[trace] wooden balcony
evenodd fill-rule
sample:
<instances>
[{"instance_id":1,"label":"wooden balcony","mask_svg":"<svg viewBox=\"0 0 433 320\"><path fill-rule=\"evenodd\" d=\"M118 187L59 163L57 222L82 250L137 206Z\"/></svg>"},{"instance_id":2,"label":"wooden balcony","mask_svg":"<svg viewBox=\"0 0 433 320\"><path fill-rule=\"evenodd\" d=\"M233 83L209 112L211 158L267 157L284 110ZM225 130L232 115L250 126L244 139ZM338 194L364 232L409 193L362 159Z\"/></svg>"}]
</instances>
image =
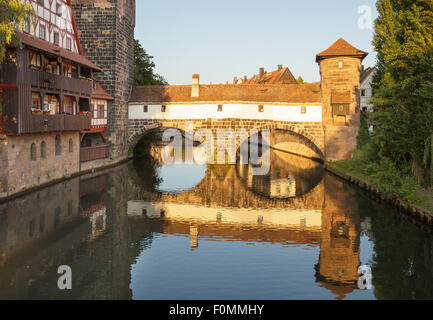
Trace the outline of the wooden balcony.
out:
<instances>
[{"instance_id":1,"label":"wooden balcony","mask_svg":"<svg viewBox=\"0 0 433 320\"><path fill-rule=\"evenodd\" d=\"M58 115L54 115L32 114L29 119L30 120L23 123L23 133L30 133L53 132L72 131L76 131L89 130L91 127L91 115L68 115L62 114Z\"/></svg>"},{"instance_id":2,"label":"wooden balcony","mask_svg":"<svg viewBox=\"0 0 433 320\"><path fill-rule=\"evenodd\" d=\"M86 162L95 160L108 158L109 154L108 153L108 145L104 145L100 146L90 147L81 148L80 151L80 161L82 162Z\"/></svg>"},{"instance_id":3,"label":"wooden balcony","mask_svg":"<svg viewBox=\"0 0 433 320\"><path fill-rule=\"evenodd\" d=\"M65 77L65 76L53 74L45 71L36 70L32 69L28 69L24 72L25 74L25 78L33 87L37 87L49 90L61 90L63 93L83 96L90 97L92 92L92 82L80 79Z\"/></svg>"}]
</instances>

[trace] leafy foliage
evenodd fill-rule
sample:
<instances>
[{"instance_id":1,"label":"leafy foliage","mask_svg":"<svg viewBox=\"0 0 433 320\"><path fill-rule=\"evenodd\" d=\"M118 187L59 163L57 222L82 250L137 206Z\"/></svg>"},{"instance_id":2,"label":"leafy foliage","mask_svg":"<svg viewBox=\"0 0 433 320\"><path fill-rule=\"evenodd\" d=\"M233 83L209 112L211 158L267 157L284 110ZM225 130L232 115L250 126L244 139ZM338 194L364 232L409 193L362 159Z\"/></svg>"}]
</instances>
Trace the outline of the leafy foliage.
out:
<instances>
[{"instance_id":1,"label":"leafy foliage","mask_svg":"<svg viewBox=\"0 0 433 320\"><path fill-rule=\"evenodd\" d=\"M14 35L16 30L22 31L24 25L25 19L29 17L32 13L33 9L30 3L26 2L22 2L19 0L0 0L0 67L5 58L6 50L8 46L12 45L18 41Z\"/></svg>"},{"instance_id":2,"label":"leafy foliage","mask_svg":"<svg viewBox=\"0 0 433 320\"><path fill-rule=\"evenodd\" d=\"M145 85L167 85L167 82L161 75L154 73L155 64L152 60L153 56L148 55L141 45L138 40L134 40L134 85L140 86Z\"/></svg>"},{"instance_id":3,"label":"leafy foliage","mask_svg":"<svg viewBox=\"0 0 433 320\"><path fill-rule=\"evenodd\" d=\"M406 0L378 0L377 5L379 16L375 23L375 34L373 43L378 54L378 71L374 79L375 94L372 100L376 112L371 118L371 123L375 125L375 139L380 151L380 156L394 162L399 170L404 174L410 171L411 163L426 164L423 160L428 139L433 132L433 0L410 1ZM421 182L425 177L417 177Z\"/></svg>"}]
</instances>

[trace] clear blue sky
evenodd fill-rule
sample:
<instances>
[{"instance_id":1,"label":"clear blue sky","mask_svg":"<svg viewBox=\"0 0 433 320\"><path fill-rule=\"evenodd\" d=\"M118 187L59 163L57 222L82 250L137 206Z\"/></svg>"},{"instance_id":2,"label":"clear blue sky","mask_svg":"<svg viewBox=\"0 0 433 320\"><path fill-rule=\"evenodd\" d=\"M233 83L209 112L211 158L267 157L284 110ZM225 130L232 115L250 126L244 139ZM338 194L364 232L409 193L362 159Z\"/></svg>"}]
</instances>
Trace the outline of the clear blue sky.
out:
<instances>
[{"instance_id":1,"label":"clear blue sky","mask_svg":"<svg viewBox=\"0 0 433 320\"><path fill-rule=\"evenodd\" d=\"M156 71L167 79L170 84L190 84L193 73L200 73L200 83L224 83L233 80L234 76L242 77L246 75L250 77L263 67L268 71L274 71L279 63L290 68L295 77L302 76L306 82L320 81L319 69L315 61L315 55L326 49L341 37L356 47L370 53L364 61L365 66L374 66L376 57L372 45L373 30L358 28L359 13L358 8L364 4L373 8L373 20L377 16L374 0L260 0L167 0L149 1L137 0L137 16L135 36L150 55L154 56Z\"/></svg>"}]
</instances>

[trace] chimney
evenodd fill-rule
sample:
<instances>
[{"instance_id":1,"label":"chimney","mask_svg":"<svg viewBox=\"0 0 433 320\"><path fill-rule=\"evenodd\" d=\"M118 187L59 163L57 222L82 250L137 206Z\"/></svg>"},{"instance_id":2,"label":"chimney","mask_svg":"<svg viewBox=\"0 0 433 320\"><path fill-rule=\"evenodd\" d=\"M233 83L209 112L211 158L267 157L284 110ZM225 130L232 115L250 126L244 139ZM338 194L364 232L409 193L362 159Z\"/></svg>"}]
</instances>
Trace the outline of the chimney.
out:
<instances>
[{"instance_id":1,"label":"chimney","mask_svg":"<svg viewBox=\"0 0 433 320\"><path fill-rule=\"evenodd\" d=\"M262 79L265 73L264 68L260 68L259 72L260 78L261 79Z\"/></svg>"},{"instance_id":2,"label":"chimney","mask_svg":"<svg viewBox=\"0 0 433 320\"><path fill-rule=\"evenodd\" d=\"M248 81L247 76L244 76L244 84L248 83L246 82Z\"/></svg>"},{"instance_id":3,"label":"chimney","mask_svg":"<svg viewBox=\"0 0 433 320\"><path fill-rule=\"evenodd\" d=\"M280 64L279 66L278 64L278 71L281 71L283 67L284 66Z\"/></svg>"},{"instance_id":4,"label":"chimney","mask_svg":"<svg viewBox=\"0 0 433 320\"><path fill-rule=\"evenodd\" d=\"M191 92L191 97L196 97L196 98L200 96L199 78L199 74L194 74L193 76Z\"/></svg>"}]
</instances>

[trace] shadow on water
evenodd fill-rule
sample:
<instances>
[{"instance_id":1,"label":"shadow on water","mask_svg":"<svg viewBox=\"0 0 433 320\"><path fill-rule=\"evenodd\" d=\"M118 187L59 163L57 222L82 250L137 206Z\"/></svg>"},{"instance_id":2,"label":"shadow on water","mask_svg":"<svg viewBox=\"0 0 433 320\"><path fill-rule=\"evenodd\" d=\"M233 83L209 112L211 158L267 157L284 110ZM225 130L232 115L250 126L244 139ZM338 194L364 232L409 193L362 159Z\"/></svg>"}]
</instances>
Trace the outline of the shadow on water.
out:
<instances>
[{"instance_id":1,"label":"shadow on water","mask_svg":"<svg viewBox=\"0 0 433 320\"><path fill-rule=\"evenodd\" d=\"M270 172L263 176L252 176L250 165L203 166L186 163L168 166L147 156L116 168L63 182L0 205L0 299L414 299L433 299L433 256L432 235L421 231L392 209L372 201L346 183L324 172L320 164L288 154L272 151ZM57 268L62 265L70 265L73 273L73 290L59 291ZM371 290L359 290L359 265L370 265L373 277Z\"/></svg>"}]
</instances>

